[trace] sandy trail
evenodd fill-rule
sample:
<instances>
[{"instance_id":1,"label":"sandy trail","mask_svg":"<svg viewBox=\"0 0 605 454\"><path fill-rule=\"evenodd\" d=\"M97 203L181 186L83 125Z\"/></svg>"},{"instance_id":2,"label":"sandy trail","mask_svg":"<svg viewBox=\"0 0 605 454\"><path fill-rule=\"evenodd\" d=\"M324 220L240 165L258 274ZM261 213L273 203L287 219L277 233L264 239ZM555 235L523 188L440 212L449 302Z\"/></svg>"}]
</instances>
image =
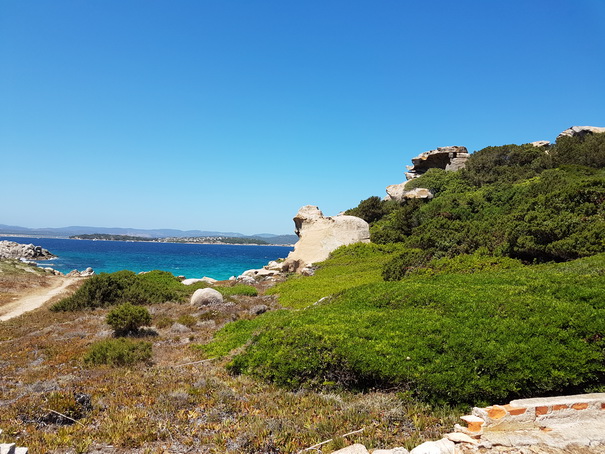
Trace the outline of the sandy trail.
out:
<instances>
[{"instance_id":1,"label":"sandy trail","mask_svg":"<svg viewBox=\"0 0 605 454\"><path fill-rule=\"evenodd\" d=\"M69 278L58 278L50 287L38 289L25 295L14 301L4 305L0 309L0 321L5 321L23 314L24 313L35 309L41 306L62 292L74 281Z\"/></svg>"}]
</instances>

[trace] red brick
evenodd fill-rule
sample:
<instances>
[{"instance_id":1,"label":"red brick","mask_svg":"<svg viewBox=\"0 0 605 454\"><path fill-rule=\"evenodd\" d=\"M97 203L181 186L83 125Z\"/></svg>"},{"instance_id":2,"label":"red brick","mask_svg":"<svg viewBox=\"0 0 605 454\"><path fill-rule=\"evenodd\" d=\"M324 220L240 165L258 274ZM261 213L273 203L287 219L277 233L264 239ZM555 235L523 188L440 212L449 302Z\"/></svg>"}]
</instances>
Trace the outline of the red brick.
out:
<instances>
[{"instance_id":1,"label":"red brick","mask_svg":"<svg viewBox=\"0 0 605 454\"><path fill-rule=\"evenodd\" d=\"M497 405L491 407L488 407L487 413L488 415L491 419L500 419L504 417L507 413L506 409L501 406Z\"/></svg>"},{"instance_id":2,"label":"red brick","mask_svg":"<svg viewBox=\"0 0 605 454\"><path fill-rule=\"evenodd\" d=\"M524 414L527 410L527 408L521 407L513 407L509 404L505 405L504 406L504 407L511 416L515 416Z\"/></svg>"},{"instance_id":3,"label":"red brick","mask_svg":"<svg viewBox=\"0 0 605 454\"><path fill-rule=\"evenodd\" d=\"M552 409L554 410L552 411L557 411L567 409L570 407L568 405L560 404L558 405L553 405Z\"/></svg>"},{"instance_id":4,"label":"red brick","mask_svg":"<svg viewBox=\"0 0 605 454\"><path fill-rule=\"evenodd\" d=\"M588 403L577 403L572 405L572 408L576 410L584 410L588 408Z\"/></svg>"},{"instance_id":5,"label":"red brick","mask_svg":"<svg viewBox=\"0 0 605 454\"><path fill-rule=\"evenodd\" d=\"M535 408L535 412L536 416L539 416L547 414L548 412L549 411L547 406L539 406Z\"/></svg>"}]
</instances>

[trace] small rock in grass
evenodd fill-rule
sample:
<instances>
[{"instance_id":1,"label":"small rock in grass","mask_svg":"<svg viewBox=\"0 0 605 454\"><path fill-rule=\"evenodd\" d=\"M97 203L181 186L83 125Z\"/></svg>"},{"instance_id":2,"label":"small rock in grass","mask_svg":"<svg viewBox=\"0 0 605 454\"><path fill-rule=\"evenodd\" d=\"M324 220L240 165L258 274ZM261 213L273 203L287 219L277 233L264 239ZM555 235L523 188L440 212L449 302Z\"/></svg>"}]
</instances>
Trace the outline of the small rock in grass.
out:
<instances>
[{"instance_id":1,"label":"small rock in grass","mask_svg":"<svg viewBox=\"0 0 605 454\"><path fill-rule=\"evenodd\" d=\"M268 311L269 307L263 304L259 304L261 305L256 305L252 307L249 311L250 314L253 315L259 315L264 313Z\"/></svg>"},{"instance_id":2,"label":"small rock in grass","mask_svg":"<svg viewBox=\"0 0 605 454\"><path fill-rule=\"evenodd\" d=\"M187 333L191 332L191 329L184 325L179 323L175 322L171 327L170 331L174 333Z\"/></svg>"}]
</instances>

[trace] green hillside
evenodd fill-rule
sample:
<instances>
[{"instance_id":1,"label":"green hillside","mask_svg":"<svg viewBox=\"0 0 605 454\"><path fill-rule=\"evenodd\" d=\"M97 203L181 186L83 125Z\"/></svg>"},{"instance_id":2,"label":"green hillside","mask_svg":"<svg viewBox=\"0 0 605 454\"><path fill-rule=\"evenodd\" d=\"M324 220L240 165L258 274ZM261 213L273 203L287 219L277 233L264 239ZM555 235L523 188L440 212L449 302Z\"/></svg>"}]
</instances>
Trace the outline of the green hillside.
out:
<instances>
[{"instance_id":1,"label":"green hillside","mask_svg":"<svg viewBox=\"0 0 605 454\"><path fill-rule=\"evenodd\" d=\"M605 390L605 134L561 138L554 146L537 148L532 145L489 147L472 154L465 169L454 173L432 169L409 186L429 188L435 195L432 200L413 200L401 203L370 197L348 212L369 220L373 244L340 248L310 277L295 276L272 289L286 310L266 314L258 318L233 322L218 332L213 342L202 347L209 356L233 354L230 370L264 378L291 388L393 389L428 402L468 403L503 402L512 398Z\"/></svg>"}]
</instances>

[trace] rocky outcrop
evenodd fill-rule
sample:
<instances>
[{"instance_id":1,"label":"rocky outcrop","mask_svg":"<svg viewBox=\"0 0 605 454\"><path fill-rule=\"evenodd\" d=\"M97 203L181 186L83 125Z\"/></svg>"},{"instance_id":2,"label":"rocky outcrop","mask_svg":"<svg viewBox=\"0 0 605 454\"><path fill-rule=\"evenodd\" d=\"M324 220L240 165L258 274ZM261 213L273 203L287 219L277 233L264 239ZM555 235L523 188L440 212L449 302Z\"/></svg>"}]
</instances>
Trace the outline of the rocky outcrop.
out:
<instances>
[{"instance_id":1,"label":"rocky outcrop","mask_svg":"<svg viewBox=\"0 0 605 454\"><path fill-rule=\"evenodd\" d=\"M82 271L77 270L73 270L66 275L68 277L88 277L93 276L95 275L95 271L90 267L89 267Z\"/></svg>"},{"instance_id":2,"label":"rocky outcrop","mask_svg":"<svg viewBox=\"0 0 605 454\"><path fill-rule=\"evenodd\" d=\"M294 249L288 256L281 267L283 271L292 272L299 272L310 264L326 260L331 252L341 246L361 242L370 243L369 224L362 219L354 216L342 215L327 217L315 206L308 205L301 208L294 218L295 232L300 240L295 244Z\"/></svg>"},{"instance_id":3,"label":"rocky outcrop","mask_svg":"<svg viewBox=\"0 0 605 454\"><path fill-rule=\"evenodd\" d=\"M464 168L469 157L468 149L462 146L447 146L428 151L421 154L412 159L413 166L407 166L408 172L405 173L407 179L409 180L420 176L430 169L435 168L443 169L449 171L455 171Z\"/></svg>"},{"instance_id":4,"label":"rocky outcrop","mask_svg":"<svg viewBox=\"0 0 605 454\"><path fill-rule=\"evenodd\" d=\"M389 200L402 201L410 199L415 199L419 198L426 199L433 199L433 193L429 189L423 188L415 188L410 190L406 190L405 187L407 182L391 185L386 188L387 195L384 200Z\"/></svg>"},{"instance_id":5,"label":"rocky outcrop","mask_svg":"<svg viewBox=\"0 0 605 454\"><path fill-rule=\"evenodd\" d=\"M550 141L542 140L538 141L535 141L530 143L532 146L537 147L541 147L548 146L550 145Z\"/></svg>"},{"instance_id":6,"label":"rocky outcrop","mask_svg":"<svg viewBox=\"0 0 605 454\"><path fill-rule=\"evenodd\" d=\"M588 134L605 133L605 127L583 126L572 126L559 134L556 139L558 140L563 137L583 136Z\"/></svg>"},{"instance_id":7,"label":"rocky outcrop","mask_svg":"<svg viewBox=\"0 0 605 454\"><path fill-rule=\"evenodd\" d=\"M221 293L214 289L210 288L205 288L203 289L199 289L194 292L191 298L191 305L198 306L204 306L222 304L223 302L223 297Z\"/></svg>"},{"instance_id":8,"label":"rocky outcrop","mask_svg":"<svg viewBox=\"0 0 605 454\"><path fill-rule=\"evenodd\" d=\"M47 260L57 257L40 246L36 246L32 244L22 244L10 241L0 241L0 259L13 259L36 260Z\"/></svg>"}]
</instances>

